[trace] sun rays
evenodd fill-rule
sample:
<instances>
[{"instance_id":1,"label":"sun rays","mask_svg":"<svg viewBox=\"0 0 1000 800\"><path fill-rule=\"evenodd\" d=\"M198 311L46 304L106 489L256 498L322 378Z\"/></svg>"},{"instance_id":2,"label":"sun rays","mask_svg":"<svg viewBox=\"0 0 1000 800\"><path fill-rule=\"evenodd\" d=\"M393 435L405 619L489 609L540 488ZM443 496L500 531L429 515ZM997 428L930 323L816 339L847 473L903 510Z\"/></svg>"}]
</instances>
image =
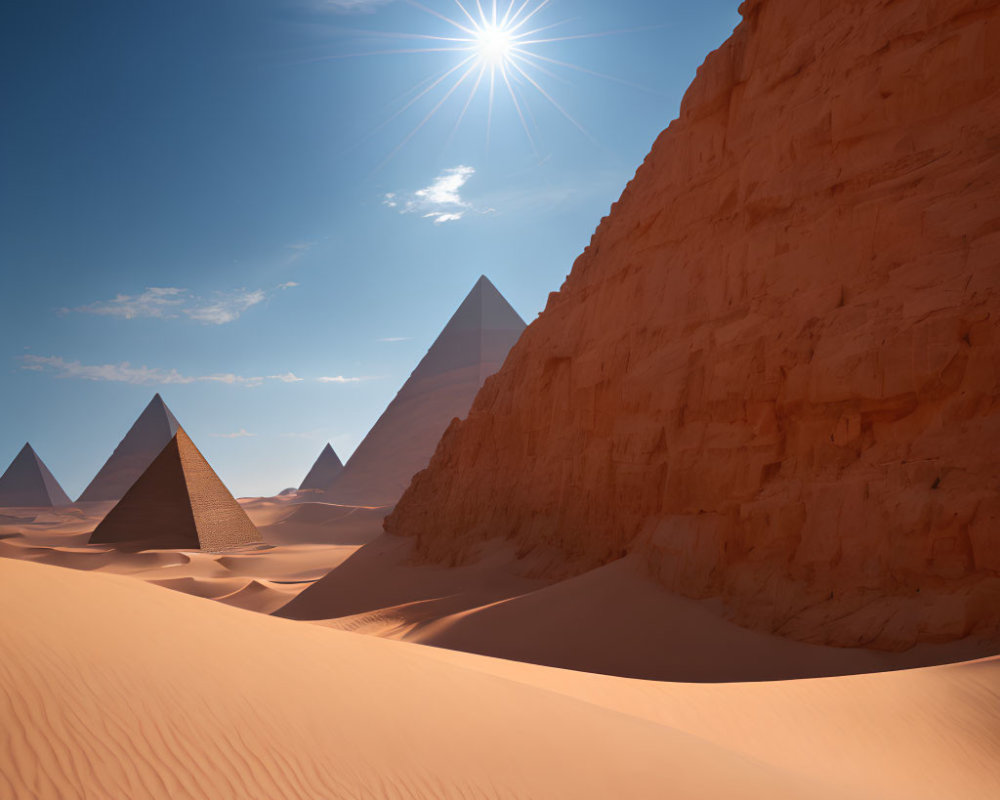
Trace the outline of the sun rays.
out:
<instances>
[{"instance_id":1,"label":"sun rays","mask_svg":"<svg viewBox=\"0 0 1000 800\"><path fill-rule=\"evenodd\" d=\"M407 4L445 25L441 33L393 33L381 31L355 31L379 40L396 39L404 46L394 49L377 49L338 56L334 58L399 54L454 54L454 61L441 73L422 78L399 101L403 104L371 132L376 132L408 112L422 113L417 123L398 142L382 163L389 161L446 108L456 116L444 146L450 144L479 98L485 102L485 134L487 147L502 107L513 115L536 156L540 158L537 143L538 124L530 103L540 99L589 140L594 141L583 125L556 99L548 85L553 81L566 81L557 71L569 70L614 81L620 80L540 52L545 46L566 41L601 37L627 31L613 31L559 36L552 33L569 20L546 21L543 13L553 0L438 0L433 6L414 0L403 0Z\"/></svg>"}]
</instances>

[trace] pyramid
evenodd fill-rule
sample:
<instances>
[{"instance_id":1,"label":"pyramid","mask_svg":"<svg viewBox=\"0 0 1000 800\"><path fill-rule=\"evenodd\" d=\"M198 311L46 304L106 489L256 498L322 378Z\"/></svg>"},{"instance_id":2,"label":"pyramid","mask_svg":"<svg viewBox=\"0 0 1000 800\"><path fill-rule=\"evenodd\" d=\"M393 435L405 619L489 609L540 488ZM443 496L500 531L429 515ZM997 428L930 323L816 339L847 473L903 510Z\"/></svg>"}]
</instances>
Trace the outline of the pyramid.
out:
<instances>
[{"instance_id":1,"label":"pyramid","mask_svg":"<svg viewBox=\"0 0 1000 800\"><path fill-rule=\"evenodd\" d=\"M427 465L439 440L452 419L465 416L483 382L499 368L526 326L522 319L486 277L482 275L424 357L352 456L325 496L329 502L354 505L377 506L394 504L409 484L413 475Z\"/></svg>"},{"instance_id":2,"label":"pyramid","mask_svg":"<svg viewBox=\"0 0 1000 800\"><path fill-rule=\"evenodd\" d=\"M0 507L46 507L70 505L71 501L57 481L30 445L26 443L0 478Z\"/></svg>"},{"instance_id":3,"label":"pyramid","mask_svg":"<svg viewBox=\"0 0 1000 800\"><path fill-rule=\"evenodd\" d=\"M174 436L93 532L90 539L92 544L126 544L135 549L195 549L219 551L263 544L260 535L249 518L181 427Z\"/></svg>"},{"instance_id":4,"label":"pyramid","mask_svg":"<svg viewBox=\"0 0 1000 800\"><path fill-rule=\"evenodd\" d=\"M334 480L343 471L343 464L329 443L324 448L299 487L298 491L319 490L326 490L331 486Z\"/></svg>"},{"instance_id":5,"label":"pyramid","mask_svg":"<svg viewBox=\"0 0 1000 800\"><path fill-rule=\"evenodd\" d=\"M179 423L159 395L155 395L140 415L103 466L80 496L77 502L118 501L177 432Z\"/></svg>"}]
</instances>

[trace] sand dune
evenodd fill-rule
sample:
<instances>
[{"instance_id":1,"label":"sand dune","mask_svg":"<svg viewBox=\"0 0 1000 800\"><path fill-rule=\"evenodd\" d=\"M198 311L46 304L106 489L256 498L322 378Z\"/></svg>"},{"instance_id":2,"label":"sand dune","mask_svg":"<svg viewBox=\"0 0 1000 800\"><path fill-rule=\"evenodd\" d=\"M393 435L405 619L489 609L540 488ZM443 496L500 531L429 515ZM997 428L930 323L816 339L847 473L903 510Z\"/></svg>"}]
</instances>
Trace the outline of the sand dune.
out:
<instances>
[{"instance_id":1,"label":"sand dune","mask_svg":"<svg viewBox=\"0 0 1000 800\"><path fill-rule=\"evenodd\" d=\"M1000 790L995 764L1000 742L994 720L1000 665L995 661L902 673L784 683L708 686L652 683L570 673L344 633L244 612L116 576L1 560L0 601L6 623L0 631L0 795L15 798L482 798L906 798L989 798Z\"/></svg>"},{"instance_id":2,"label":"sand dune","mask_svg":"<svg viewBox=\"0 0 1000 800\"><path fill-rule=\"evenodd\" d=\"M319 502L307 502L302 504L280 506L285 513L277 514L259 506L246 509L257 525L258 518L269 520L260 530L266 541L272 545L307 543L319 543L343 545L362 545L381 535L381 521L390 509L382 507L373 508L348 506Z\"/></svg>"},{"instance_id":3,"label":"sand dune","mask_svg":"<svg viewBox=\"0 0 1000 800\"><path fill-rule=\"evenodd\" d=\"M270 613L284 605L300 591L301 587L295 584L284 584L259 580L251 580L239 589L227 595L216 597L219 602L239 608L266 614Z\"/></svg>"},{"instance_id":4,"label":"sand dune","mask_svg":"<svg viewBox=\"0 0 1000 800\"><path fill-rule=\"evenodd\" d=\"M409 539L384 535L359 550L322 580L307 589L276 613L281 617L305 620L320 620L361 615L361 619L345 620L344 627L359 630L367 628L366 620L372 612L381 612L382 616L376 620L376 630L366 631L381 633L386 614L409 621L432 619L518 595L545 586L544 582L521 578L509 569L513 555L509 547L502 544L484 552L484 557L469 567L454 569L431 565L422 566L409 563L415 544Z\"/></svg>"},{"instance_id":5,"label":"sand dune","mask_svg":"<svg viewBox=\"0 0 1000 800\"><path fill-rule=\"evenodd\" d=\"M627 558L568 580L522 595L426 622L377 631L377 633L452 649L577 670L646 679L705 682L776 680L841 675L935 665L1000 653L999 641L970 639L942 645L923 644L899 653L857 648L838 648L808 644L743 628L727 620L722 606L695 601L666 591L648 576L636 558Z\"/></svg>"},{"instance_id":6,"label":"sand dune","mask_svg":"<svg viewBox=\"0 0 1000 800\"><path fill-rule=\"evenodd\" d=\"M946 644L923 644L899 653L859 648L839 648L809 644L746 629L728 621L726 611L719 603L695 601L669 592L650 578L633 557L555 584L519 577L509 546L495 540L478 561L453 569L412 562L413 540L386 535L358 551L275 613L279 617L323 622L327 627L537 664L633 678L703 682L780 680L821 677L936 665L1000 654L1000 641L970 638Z\"/></svg>"}]
</instances>

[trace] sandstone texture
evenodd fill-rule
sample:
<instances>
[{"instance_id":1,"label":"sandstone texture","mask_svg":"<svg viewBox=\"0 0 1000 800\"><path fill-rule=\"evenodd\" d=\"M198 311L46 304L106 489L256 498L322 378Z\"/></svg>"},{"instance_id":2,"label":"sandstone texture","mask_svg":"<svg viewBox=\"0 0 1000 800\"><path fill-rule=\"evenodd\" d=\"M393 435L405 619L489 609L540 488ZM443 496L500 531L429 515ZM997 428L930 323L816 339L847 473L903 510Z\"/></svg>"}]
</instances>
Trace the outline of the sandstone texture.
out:
<instances>
[{"instance_id":1,"label":"sandstone texture","mask_svg":"<svg viewBox=\"0 0 1000 800\"><path fill-rule=\"evenodd\" d=\"M390 533L416 536L423 557L454 564L474 557L481 539L510 537L548 577L567 577L635 552L664 586L691 597L722 597L738 623L804 640L895 649L997 629L1000 612L1000 2L987 0L756 0L741 5L743 21L724 45L708 57L686 95L679 118L665 131L558 291L478 395L468 418L448 428L427 470L418 474L385 525Z\"/></svg>"}]
</instances>

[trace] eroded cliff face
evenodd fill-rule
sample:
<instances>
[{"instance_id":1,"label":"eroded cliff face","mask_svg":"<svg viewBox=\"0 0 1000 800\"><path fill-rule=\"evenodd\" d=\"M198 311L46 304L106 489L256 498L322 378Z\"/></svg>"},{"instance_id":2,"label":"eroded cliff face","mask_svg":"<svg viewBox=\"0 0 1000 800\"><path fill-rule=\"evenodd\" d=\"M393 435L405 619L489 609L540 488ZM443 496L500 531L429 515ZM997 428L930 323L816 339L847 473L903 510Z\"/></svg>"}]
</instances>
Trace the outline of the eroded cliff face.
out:
<instances>
[{"instance_id":1,"label":"eroded cliff face","mask_svg":"<svg viewBox=\"0 0 1000 800\"><path fill-rule=\"evenodd\" d=\"M744 20L727 43L708 57L684 99L680 117L662 135L562 286L479 394L468 418L448 428L428 469L418 474L385 526L390 532L418 537L420 551L429 559L457 562L474 556L477 542L494 535L512 538L553 578L579 572L638 550L664 586L694 597L722 596L740 623L802 639L893 648L998 628L1000 609L1000 3L994 0L758 0L741 6Z\"/></svg>"}]
</instances>

